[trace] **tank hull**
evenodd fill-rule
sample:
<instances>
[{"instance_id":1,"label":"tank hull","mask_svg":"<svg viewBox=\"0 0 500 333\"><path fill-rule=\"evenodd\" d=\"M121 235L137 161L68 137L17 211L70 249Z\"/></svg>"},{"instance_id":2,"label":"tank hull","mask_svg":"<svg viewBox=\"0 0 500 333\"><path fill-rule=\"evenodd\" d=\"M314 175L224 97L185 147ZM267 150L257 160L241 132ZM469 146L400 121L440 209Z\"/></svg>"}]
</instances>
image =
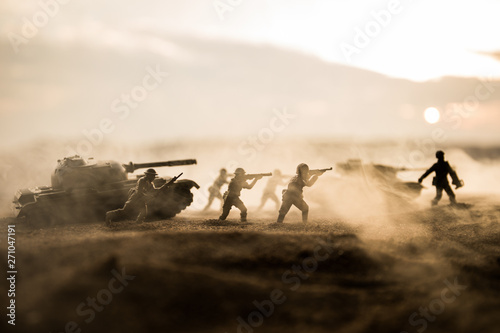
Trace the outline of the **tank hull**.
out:
<instances>
[{"instance_id":1,"label":"tank hull","mask_svg":"<svg viewBox=\"0 0 500 333\"><path fill-rule=\"evenodd\" d=\"M97 188L82 188L67 190L55 189L51 187L43 187L28 189L23 189L18 191L13 202L15 216L20 219L24 219L30 223L45 224L72 222L80 222L96 220L104 220L106 211L122 208L128 198L129 191L135 187L137 180L126 180L107 184ZM148 203L148 219L155 219L170 218L179 213L191 204L193 200L192 187L199 188L195 181L189 180L178 180L168 190L163 192ZM158 188L170 179L158 178L154 182Z\"/></svg>"}]
</instances>

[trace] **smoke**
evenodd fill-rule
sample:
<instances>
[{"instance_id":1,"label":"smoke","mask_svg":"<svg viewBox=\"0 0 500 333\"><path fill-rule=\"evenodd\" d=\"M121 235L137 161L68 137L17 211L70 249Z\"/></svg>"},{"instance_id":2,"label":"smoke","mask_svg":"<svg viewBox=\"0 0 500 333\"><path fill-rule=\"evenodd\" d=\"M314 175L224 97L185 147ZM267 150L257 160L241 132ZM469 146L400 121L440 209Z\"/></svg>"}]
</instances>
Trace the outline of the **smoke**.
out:
<instances>
[{"instance_id":1,"label":"smoke","mask_svg":"<svg viewBox=\"0 0 500 333\"><path fill-rule=\"evenodd\" d=\"M192 212L201 210L207 202L208 188L217 176L220 168L226 168L231 173L237 167L242 167L249 173L265 173L279 169L287 179L294 175L298 163L307 163L311 169L334 167L334 170L321 175L313 187L304 189L304 199L309 203L311 216L328 216L363 225L373 224L369 217L391 214L423 208L434 194L430 176L422 183L425 187L420 198L409 200L394 194L391 186L365 174L355 177L347 177L336 170L336 164L345 162L349 159L361 159L366 166L372 163L398 167L406 166L400 163L409 153L397 142L388 142L376 144L357 144L350 142L306 141L277 138L272 142L247 149L241 149L243 140L220 140L165 143L161 142L145 145L102 144L95 147L93 157L98 160L115 160L122 163L158 161L197 158L198 165L158 169L160 176L172 176L183 172L183 178L195 180L201 187L199 191L194 189L194 203L187 209ZM1 152L0 175L3 185L0 190L1 214L7 216L15 190L50 184L50 176L59 158L67 157L69 143L46 140ZM484 194L500 194L500 159L475 160L461 148L446 149L446 158L465 182L465 187L456 191L458 200L461 195ZM242 199L249 209L250 215L257 216L255 209L259 204L267 179L263 177L252 190L243 190ZM402 181L416 181L426 168L436 162L432 154L419 165L412 165L420 170L399 172L396 176ZM268 202L264 210L276 213L274 203ZM281 190L285 187L278 187L276 195L281 199ZM211 212L207 218L218 216L218 212ZM219 203L215 202L211 208L219 209ZM135 174L141 174L143 170L138 170ZM297 209L292 207L291 214Z\"/></svg>"}]
</instances>

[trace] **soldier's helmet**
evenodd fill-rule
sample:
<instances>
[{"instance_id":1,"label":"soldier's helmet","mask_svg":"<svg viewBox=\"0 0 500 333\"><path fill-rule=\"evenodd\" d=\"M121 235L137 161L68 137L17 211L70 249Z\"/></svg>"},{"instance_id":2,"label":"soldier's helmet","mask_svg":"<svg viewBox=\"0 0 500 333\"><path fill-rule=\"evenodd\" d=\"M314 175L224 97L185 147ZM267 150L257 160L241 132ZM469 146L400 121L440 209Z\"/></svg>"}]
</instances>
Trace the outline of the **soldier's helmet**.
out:
<instances>
[{"instance_id":1,"label":"soldier's helmet","mask_svg":"<svg viewBox=\"0 0 500 333\"><path fill-rule=\"evenodd\" d=\"M440 150L438 151L437 151L435 155L437 157L435 158L441 159L439 158L444 158L444 152Z\"/></svg>"},{"instance_id":2,"label":"soldier's helmet","mask_svg":"<svg viewBox=\"0 0 500 333\"><path fill-rule=\"evenodd\" d=\"M237 168L234 173L236 174L234 175L243 175L247 172L242 168Z\"/></svg>"},{"instance_id":3,"label":"soldier's helmet","mask_svg":"<svg viewBox=\"0 0 500 333\"><path fill-rule=\"evenodd\" d=\"M154 169L150 168L151 169L147 169L144 173L146 175L154 175L155 177L158 176L158 175Z\"/></svg>"},{"instance_id":4,"label":"soldier's helmet","mask_svg":"<svg viewBox=\"0 0 500 333\"><path fill-rule=\"evenodd\" d=\"M307 172L309 172L309 167L308 165L304 163L300 163L297 167L296 172L299 175L301 175Z\"/></svg>"},{"instance_id":5,"label":"soldier's helmet","mask_svg":"<svg viewBox=\"0 0 500 333\"><path fill-rule=\"evenodd\" d=\"M223 175L227 173L227 170L225 168L221 168L223 169L220 169L220 174Z\"/></svg>"},{"instance_id":6,"label":"soldier's helmet","mask_svg":"<svg viewBox=\"0 0 500 333\"><path fill-rule=\"evenodd\" d=\"M282 174L282 173L279 169L275 169L273 172L273 175L277 176L281 176Z\"/></svg>"}]
</instances>

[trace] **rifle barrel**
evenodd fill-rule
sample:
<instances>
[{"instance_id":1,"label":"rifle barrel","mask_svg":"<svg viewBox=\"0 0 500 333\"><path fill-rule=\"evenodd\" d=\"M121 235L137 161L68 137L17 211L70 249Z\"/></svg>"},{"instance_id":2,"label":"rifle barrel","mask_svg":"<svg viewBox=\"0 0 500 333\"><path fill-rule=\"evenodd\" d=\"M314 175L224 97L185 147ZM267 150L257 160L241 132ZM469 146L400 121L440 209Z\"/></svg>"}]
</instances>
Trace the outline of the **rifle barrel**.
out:
<instances>
[{"instance_id":1,"label":"rifle barrel","mask_svg":"<svg viewBox=\"0 0 500 333\"><path fill-rule=\"evenodd\" d=\"M309 170L309 174L316 175L318 175L324 172L329 171L334 169L331 166L330 168L320 169L315 169Z\"/></svg>"},{"instance_id":2,"label":"rifle barrel","mask_svg":"<svg viewBox=\"0 0 500 333\"><path fill-rule=\"evenodd\" d=\"M324 171L329 171L333 169L333 167L329 167L331 168L319 169L313 169L309 171L312 172L317 171L315 172Z\"/></svg>"},{"instance_id":3,"label":"rifle barrel","mask_svg":"<svg viewBox=\"0 0 500 333\"><path fill-rule=\"evenodd\" d=\"M259 174L246 174L245 176L250 179L250 178L254 178L260 176L272 176L272 173L261 173Z\"/></svg>"}]
</instances>

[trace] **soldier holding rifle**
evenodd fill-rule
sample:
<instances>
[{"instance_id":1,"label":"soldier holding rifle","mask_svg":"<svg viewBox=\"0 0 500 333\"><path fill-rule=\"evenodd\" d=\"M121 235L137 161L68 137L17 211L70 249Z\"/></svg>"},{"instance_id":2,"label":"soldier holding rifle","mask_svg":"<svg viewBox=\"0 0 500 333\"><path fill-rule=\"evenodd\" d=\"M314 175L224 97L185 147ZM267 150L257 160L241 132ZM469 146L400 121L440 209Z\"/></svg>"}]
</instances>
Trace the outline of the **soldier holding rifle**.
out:
<instances>
[{"instance_id":1,"label":"soldier holding rifle","mask_svg":"<svg viewBox=\"0 0 500 333\"><path fill-rule=\"evenodd\" d=\"M144 172L144 176L138 180L135 188L130 191L129 197L123 208L106 212L106 226L110 226L113 221L119 221L135 216L137 223L143 223L147 215L147 200L157 194L161 191L166 189L176 181L182 174L176 176L159 188L156 188L153 183L154 180L158 175L154 169L148 169Z\"/></svg>"},{"instance_id":2,"label":"soldier holding rifle","mask_svg":"<svg viewBox=\"0 0 500 333\"><path fill-rule=\"evenodd\" d=\"M278 186L286 185L286 181L284 180L285 176L284 177L279 169L275 169L272 174L272 177L268 181L262 195L261 200L261 204L257 210L261 210L264 206L268 199L270 199L275 202L276 206L276 210L278 210L280 206L280 202L277 195L275 193Z\"/></svg>"},{"instance_id":3,"label":"soldier holding rifle","mask_svg":"<svg viewBox=\"0 0 500 333\"><path fill-rule=\"evenodd\" d=\"M222 186L229 183L227 179L228 177L227 170L223 167L220 171L219 175L212 185L209 188L209 196L208 201L203 211L207 211L210 207L214 199L216 198L222 201L223 201L223 197L220 191Z\"/></svg>"},{"instance_id":4,"label":"soldier holding rifle","mask_svg":"<svg viewBox=\"0 0 500 333\"><path fill-rule=\"evenodd\" d=\"M235 177L231 179L231 180L228 186L228 191L226 191L224 195L224 199L223 210L219 220L225 220L227 217L233 205L240 210L241 221L246 223L247 213L247 209L243 202L241 201L240 196L242 188L248 189L252 189L258 180L265 176L271 176L271 173L263 174L247 174L243 168L237 168L235 171ZM250 184L246 181L251 179L254 179Z\"/></svg>"},{"instance_id":5,"label":"soldier holding rifle","mask_svg":"<svg viewBox=\"0 0 500 333\"><path fill-rule=\"evenodd\" d=\"M297 166L296 175L290 180L290 181L286 190L283 191L283 198L277 221L277 223L283 223L285 217L293 204L302 211L302 221L307 224L309 207L303 198L303 188L306 186L310 187L317 181L318 177L328 170L332 170L332 168L325 169L309 170L308 164L302 163Z\"/></svg>"}]
</instances>

